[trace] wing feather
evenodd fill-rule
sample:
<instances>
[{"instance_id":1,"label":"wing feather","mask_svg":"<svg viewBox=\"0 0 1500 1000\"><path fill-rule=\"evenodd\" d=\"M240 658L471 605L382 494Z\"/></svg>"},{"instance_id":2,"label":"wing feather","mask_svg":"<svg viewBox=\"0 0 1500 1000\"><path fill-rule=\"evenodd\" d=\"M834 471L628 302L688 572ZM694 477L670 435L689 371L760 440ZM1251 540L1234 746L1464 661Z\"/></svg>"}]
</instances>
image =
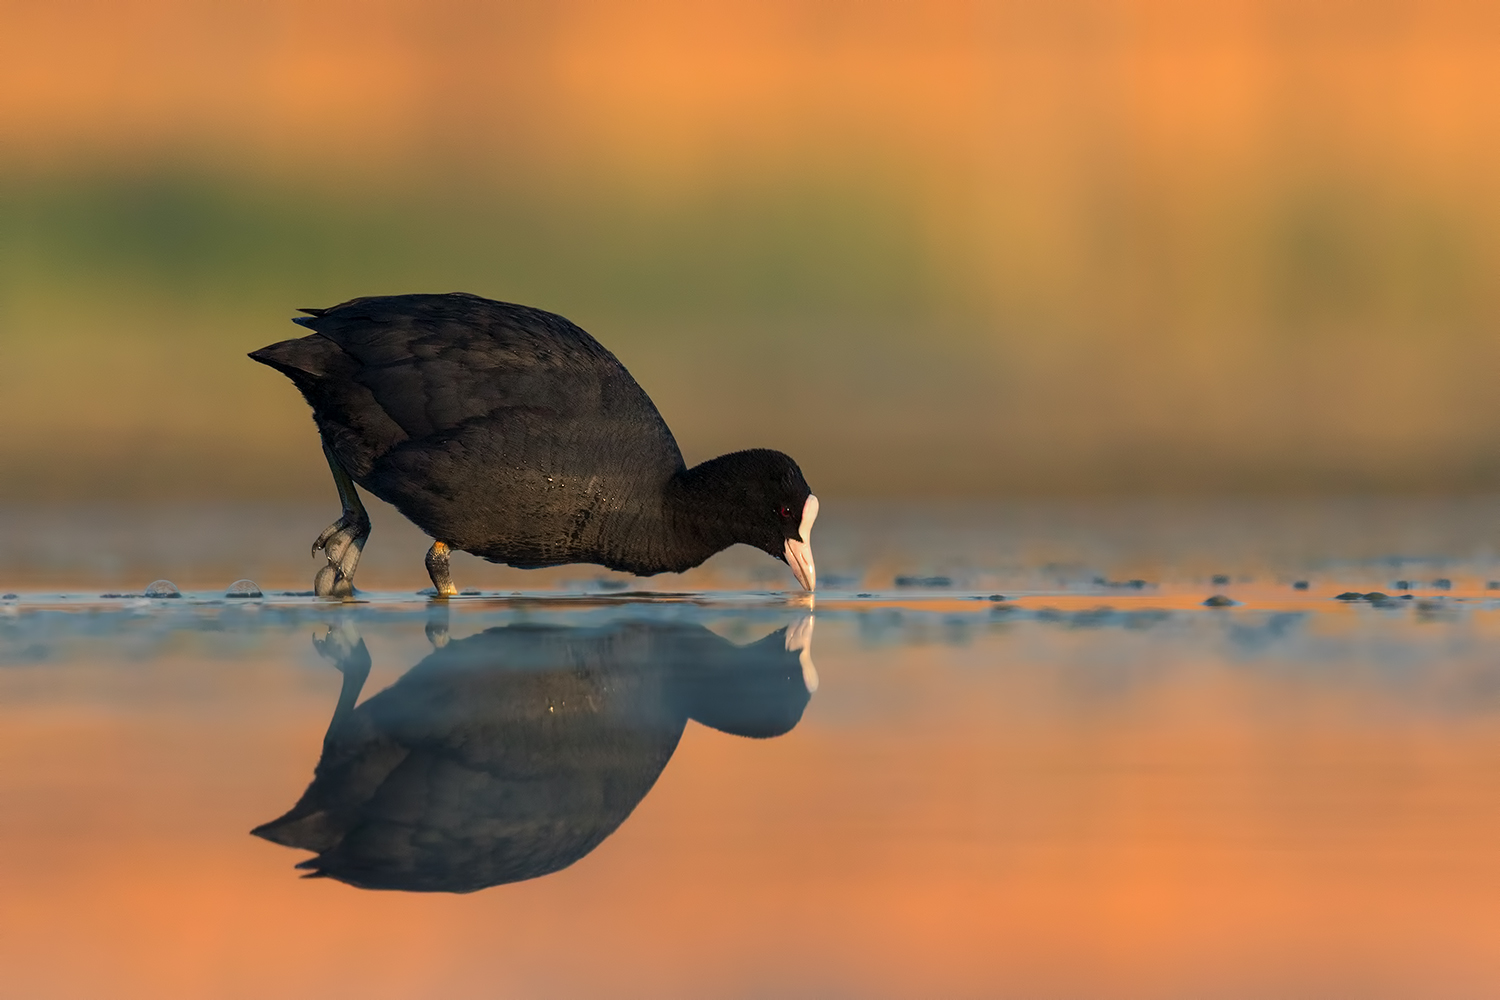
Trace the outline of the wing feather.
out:
<instances>
[{"instance_id":1,"label":"wing feather","mask_svg":"<svg viewBox=\"0 0 1500 1000\"><path fill-rule=\"evenodd\" d=\"M465 294L396 296L357 299L298 318L314 335L273 345L250 356L287 374L309 400L326 441L356 480L401 506L388 492L417 488L426 495L473 496L499 470L524 470L526 476L607 480L614 474L669 476L684 466L679 448L653 403L615 357L581 328L553 313Z\"/></svg>"}]
</instances>

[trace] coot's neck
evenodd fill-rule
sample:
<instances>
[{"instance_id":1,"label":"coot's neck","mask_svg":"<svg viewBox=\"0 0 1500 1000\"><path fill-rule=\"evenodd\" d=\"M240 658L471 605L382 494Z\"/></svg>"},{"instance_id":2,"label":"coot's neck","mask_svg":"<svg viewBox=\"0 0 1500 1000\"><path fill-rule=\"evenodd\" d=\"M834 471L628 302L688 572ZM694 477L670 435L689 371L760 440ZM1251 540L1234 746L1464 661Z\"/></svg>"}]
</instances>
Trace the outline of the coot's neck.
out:
<instances>
[{"instance_id":1,"label":"coot's neck","mask_svg":"<svg viewBox=\"0 0 1500 1000\"><path fill-rule=\"evenodd\" d=\"M749 464L743 453L734 453L710 460L675 474L666 489L664 515L666 557L675 572L698 565L716 553L744 540L739 522L745 518L744 484L750 473Z\"/></svg>"}]
</instances>

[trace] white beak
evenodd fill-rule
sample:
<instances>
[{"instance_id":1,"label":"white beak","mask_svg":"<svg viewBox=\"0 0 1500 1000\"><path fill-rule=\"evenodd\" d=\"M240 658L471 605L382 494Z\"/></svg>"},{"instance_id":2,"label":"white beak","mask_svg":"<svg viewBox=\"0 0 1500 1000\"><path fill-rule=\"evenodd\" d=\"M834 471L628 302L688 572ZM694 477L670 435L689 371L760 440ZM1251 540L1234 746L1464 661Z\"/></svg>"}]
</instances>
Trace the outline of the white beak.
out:
<instances>
[{"instance_id":1,"label":"white beak","mask_svg":"<svg viewBox=\"0 0 1500 1000\"><path fill-rule=\"evenodd\" d=\"M816 580L816 571L810 543L810 533L819 509L819 503L815 495L810 495L805 502L797 538L785 540L785 558L802 587L810 592L815 590Z\"/></svg>"}]
</instances>

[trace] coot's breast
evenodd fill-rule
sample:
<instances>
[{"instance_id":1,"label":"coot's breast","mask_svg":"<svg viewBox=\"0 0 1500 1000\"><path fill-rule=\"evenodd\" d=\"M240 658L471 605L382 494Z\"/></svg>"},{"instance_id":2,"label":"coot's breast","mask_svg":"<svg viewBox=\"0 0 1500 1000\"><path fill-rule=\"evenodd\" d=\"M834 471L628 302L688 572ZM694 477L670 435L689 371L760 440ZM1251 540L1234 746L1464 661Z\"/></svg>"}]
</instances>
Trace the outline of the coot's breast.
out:
<instances>
[{"instance_id":1,"label":"coot's breast","mask_svg":"<svg viewBox=\"0 0 1500 1000\"><path fill-rule=\"evenodd\" d=\"M665 484L684 466L676 442L650 399L613 355L571 321L542 311L455 293L356 299L304 321L316 334L267 349L304 392L326 441L357 483L388 502L438 540L491 559L527 567L579 561L630 564L629 548L658 527Z\"/></svg>"}]
</instances>

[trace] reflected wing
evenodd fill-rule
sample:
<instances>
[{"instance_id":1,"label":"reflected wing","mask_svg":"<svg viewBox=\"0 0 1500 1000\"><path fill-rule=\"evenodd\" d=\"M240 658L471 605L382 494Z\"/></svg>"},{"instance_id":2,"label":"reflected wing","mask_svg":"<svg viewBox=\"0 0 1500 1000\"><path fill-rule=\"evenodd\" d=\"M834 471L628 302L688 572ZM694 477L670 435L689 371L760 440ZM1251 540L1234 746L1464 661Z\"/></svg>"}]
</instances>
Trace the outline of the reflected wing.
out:
<instances>
[{"instance_id":1,"label":"reflected wing","mask_svg":"<svg viewBox=\"0 0 1500 1000\"><path fill-rule=\"evenodd\" d=\"M448 644L356 710L358 738L327 743L312 784L289 814L253 831L266 839L319 852L299 868L365 888L462 892L545 875L579 860L619 827L653 785L674 751L686 721L666 692L667 675L653 658L650 631L630 628L597 630L510 626Z\"/></svg>"}]
</instances>

